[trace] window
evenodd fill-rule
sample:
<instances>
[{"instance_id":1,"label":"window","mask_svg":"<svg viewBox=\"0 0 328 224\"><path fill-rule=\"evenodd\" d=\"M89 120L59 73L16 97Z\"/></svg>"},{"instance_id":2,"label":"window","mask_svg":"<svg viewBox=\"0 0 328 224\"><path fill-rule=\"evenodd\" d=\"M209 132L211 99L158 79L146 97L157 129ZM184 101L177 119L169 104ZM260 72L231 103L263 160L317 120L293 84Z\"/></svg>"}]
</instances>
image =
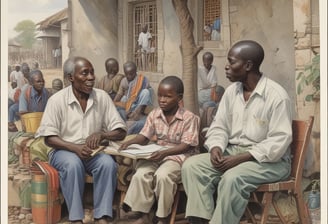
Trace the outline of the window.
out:
<instances>
[{"instance_id":1,"label":"window","mask_svg":"<svg viewBox=\"0 0 328 224\"><path fill-rule=\"evenodd\" d=\"M133 45L134 59L136 63L139 70L148 71L157 71L157 63L158 57L157 50L158 52L157 43L158 36L157 33L157 10L155 0L150 2L145 2L139 3L134 5L133 10L134 27L133 29L134 41Z\"/></svg>"},{"instance_id":2,"label":"window","mask_svg":"<svg viewBox=\"0 0 328 224\"><path fill-rule=\"evenodd\" d=\"M221 32L221 10L220 0L204 0L203 3L203 40L206 41L211 41L209 40L216 41L221 40L221 36L220 38Z\"/></svg>"}]
</instances>

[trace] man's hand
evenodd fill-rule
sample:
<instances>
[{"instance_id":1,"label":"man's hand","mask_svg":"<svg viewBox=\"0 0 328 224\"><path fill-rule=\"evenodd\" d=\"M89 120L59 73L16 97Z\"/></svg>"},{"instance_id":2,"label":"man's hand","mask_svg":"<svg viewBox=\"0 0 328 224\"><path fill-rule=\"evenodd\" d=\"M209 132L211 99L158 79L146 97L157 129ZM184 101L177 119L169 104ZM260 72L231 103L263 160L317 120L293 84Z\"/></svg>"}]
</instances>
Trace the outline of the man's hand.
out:
<instances>
[{"instance_id":1,"label":"man's hand","mask_svg":"<svg viewBox=\"0 0 328 224\"><path fill-rule=\"evenodd\" d=\"M252 155L248 152L236 155L223 156L221 150L217 150L220 148L213 148L211 151L211 160L213 167L223 173L224 172L231 168L232 168L244 162L253 160L253 159Z\"/></svg>"},{"instance_id":2,"label":"man's hand","mask_svg":"<svg viewBox=\"0 0 328 224\"><path fill-rule=\"evenodd\" d=\"M219 166L221 161L223 157L222 151L221 148L217 147L215 147L211 149L210 154L210 159L212 164L215 168Z\"/></svg>"},{"instance_id":3,"label":"man's hand","mask_svg":"<svg viewBox=\"0 0 328 224\"><path fill-rule=\"evenodd\" d=\"M139 120L144 116L143 114L136 112L138 111L134 111L127 114L128 121L129 120L137 121Z\"/></svg>"},{"instance_id":4,"label":"man's hand","mask_svg":"<svg viewBox=\"0 0 328 224\"><path fill-rule=\"evenodd\" d=\"M92 149L88 147L88 146L84 144L85 145L77 145L76 149L74 151L78 156L80 158L83 160L85 160L91 158Z\"/></svg>"},{"instance_id":5,"label":"man's hand","mask_svg":"<svg viewBox=\"0 0 328 224\"><path fill-rule=\"evenodd\" d=\"M100 144L100 143L103 139L104 133L102 132L97 132L92 134L86 138L86 144L89 148L93 149L97 148Z\"/></svg>"}]
</instances>

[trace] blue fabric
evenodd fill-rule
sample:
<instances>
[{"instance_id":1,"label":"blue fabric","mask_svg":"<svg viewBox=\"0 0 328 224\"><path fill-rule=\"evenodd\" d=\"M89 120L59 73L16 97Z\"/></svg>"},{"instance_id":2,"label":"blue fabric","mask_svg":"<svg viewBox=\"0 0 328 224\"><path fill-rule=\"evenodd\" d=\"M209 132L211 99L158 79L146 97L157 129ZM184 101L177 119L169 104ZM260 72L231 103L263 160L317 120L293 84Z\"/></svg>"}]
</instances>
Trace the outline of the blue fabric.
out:
<instances>
[{"instance_id":1,"label":"blue fabric","mask_svg":"<svg viewBox=\"0 0 328 224\"><path fill-rule=\"evenodd\" d=\"M220 31L220 19L218 18L216 18L213 23L212 29L214 29Z\"/></svg>"},{"instance_id":2,"label":"blue fabric","mask_svg":"<svg viewBox=\"0 0 328 224\"><path fill-rule=\"evenodd\" d=\"M13 121L18 120L21 118L18 115L19 108L19 104L17 103L15 103L9 107L8 121L11 122L15 122Z\"/></svg>"},{"instance_id":3,"label":"blue fabric","mask_svg":"<svg viewBox=\"0 0 328 224\"><path fill-rule=\"evenodd\" d=\"M82 220L84 217L83 202L82 202L85 183L85 174L87 173L93 176L93 189L94 211L94 218L100 218L105 215L112 217L112 205L117 182L117 166L113 158L109 155L102 153L97 154L89 160L82 160L74 153L64 150L55 150L49 154L49 160L51 165L58 170L60 179L60 184L69 212L69 220Z\"/></svg>"},{"instance_id":4,"label":"blue fabric","mask_svg":"<svg viewBox=\"0 0 328 224\"><path fill-rule=\"evenodd\" d=\"M147 116L143 116L140 120L136 121L128 128L127 135L136 134L140 133L140 132L144 126L144 125L146 121Z\"/></svg>"},{"instance_id":5,"label":"blue fabric","mask_svg":"<svg viewBox=\"0 0 328 224\"><path fill-rule=\"evenodd\" d=\"M27 88L23 89L19 99L19 111L26 112L42 112L44 111L48 100L49 94L45 87L43 88L41 96L39 96L35 89L32 87L27 87ZM30 91L28 90L31 88L31 91L29 99L26 99L26 91ZM38 101L41 101L41 104L39 105Z\"/></svg>"}]
</instances>

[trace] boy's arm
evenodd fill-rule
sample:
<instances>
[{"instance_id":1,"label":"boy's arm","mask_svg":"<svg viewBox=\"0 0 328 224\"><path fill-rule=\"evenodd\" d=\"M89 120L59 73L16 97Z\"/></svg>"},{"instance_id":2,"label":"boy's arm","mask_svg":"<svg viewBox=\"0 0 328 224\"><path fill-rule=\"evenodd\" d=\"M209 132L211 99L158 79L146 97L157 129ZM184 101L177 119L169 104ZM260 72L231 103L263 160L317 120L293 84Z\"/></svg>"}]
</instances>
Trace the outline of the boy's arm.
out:
<instances>
[{"instance_id":1,"label":"boy's arm","mask_svg":"<svg viewBox=\"0 0 328 224\"><path fill-rule=\"evenodd\" d=\"M127 148L129 145L133 144L137 144L144 145L148 144L149 140L149 139L144 136L140 134L137 135L137 136L125 142L123 142L119 149L119 150L123 150Z\"/></svg>"}]
</instances>

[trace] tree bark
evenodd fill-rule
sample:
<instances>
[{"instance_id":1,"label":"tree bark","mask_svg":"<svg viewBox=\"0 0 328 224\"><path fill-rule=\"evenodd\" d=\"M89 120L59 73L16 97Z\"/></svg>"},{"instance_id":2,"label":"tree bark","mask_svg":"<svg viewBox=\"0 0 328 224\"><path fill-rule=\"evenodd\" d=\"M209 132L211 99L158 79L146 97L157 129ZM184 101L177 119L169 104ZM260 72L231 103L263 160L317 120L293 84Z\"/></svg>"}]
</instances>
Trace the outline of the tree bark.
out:
<instances>
[{"instance_id":1,"label":"tree bark","mask_svg":"<svg viewBox=\"0 0 328 224\"><path fill-rule=\"evenodd\" d=\"M199 115L198 93L197 82L197 76L198 66L197 57L198 53L202 50L202 47L196 46L193 33L194 27L194 22L187 5L188 0L172 0L172 3L179 21L180 25L180 31L181 41L180 50L182 57L183 66L182 79L184 83L185 90L184 95L184 107L189 110L198 115Z\"/></svg>"}]
</instances>

